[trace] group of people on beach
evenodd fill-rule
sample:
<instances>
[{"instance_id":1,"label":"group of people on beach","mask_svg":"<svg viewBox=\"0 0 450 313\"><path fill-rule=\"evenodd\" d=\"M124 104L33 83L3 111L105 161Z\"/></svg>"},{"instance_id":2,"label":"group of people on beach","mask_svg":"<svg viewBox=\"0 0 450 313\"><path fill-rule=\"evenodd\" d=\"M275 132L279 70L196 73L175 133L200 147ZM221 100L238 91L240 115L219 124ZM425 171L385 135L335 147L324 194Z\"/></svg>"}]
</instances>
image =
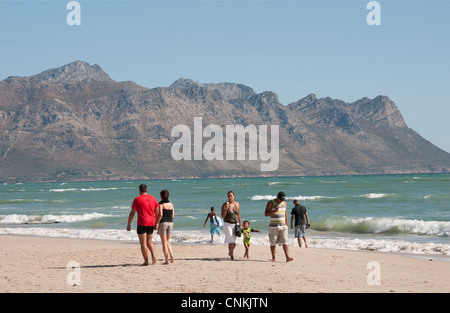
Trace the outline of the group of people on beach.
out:
<instances>
[{"instance_id":1,"label":"group of people on beach","mask_svg":"<svg viewBox=\"0 0 450 313\"><path fill-rule=\"evenodd\" d=\"M243 226L241 230L237 230L238 234L235 234L235 236L240 237L240 233L244 234L243 235L243 244L245 249L244 258L249 259L249 251L251 235L252 232L256 232L261 233L260 231L250 227L250 223L247 219L243 222ZM205 227L207 221L210 220L210 224L211 244L214 240L214 235L217 234L220 236L220 230L219 226L223 226L223 223L220 217L218 217L214 207L211 207L211 212L207 216L204 223L203 227ZM235 231L236 233L236 228Z\"/></svg>"},{"instance_id":2,"label":"group of people on beach","mask_svg":"<svg viewBox=\"0 0 450 313\"><path fill-rule=\"evenodd\" d=\"M156 264L156 260L152 236L155 229L160 236L166 265L174 262L173 251L169 241L173 231L174 207L169 200L169 191L163 189L160 193L161 201L157 201L155 197L149 194L146 184L140 184L139 189L139 196L134 199L128 219L127 231L130 231L132 221L136 213L138 214L137 225L137 231L144 260L143 266L150 265L148 251L150 251L152 259L152 264ZM227 194L228 200L221 206L221 215L225 237L224 243L228 244L228 254L233 261L237 238L243 234L243 242L245 250L244 258L249 258L251 232L261 232L250 227L249 221L241 222L240 205L235 199L235 194L230 190ZM288 220L286 198L286 194L280 191L275 199L269 201L266 206L265 216L270 217L269 232L269 238L272 261L276 262L276 245L282 245L287 262L294 260L289 256L288 237ZM291 213L291 229L295 218L295 235L301 248L301 239L303 239L307 248L305 230L309 225L309 218L305 207L299 204L299 200L294 200L294 207ZM220 235L220 225L221 220L217 215L213 206L205 221L210 220L211 243L215 234Z\"/></svg>"}]
</instances>

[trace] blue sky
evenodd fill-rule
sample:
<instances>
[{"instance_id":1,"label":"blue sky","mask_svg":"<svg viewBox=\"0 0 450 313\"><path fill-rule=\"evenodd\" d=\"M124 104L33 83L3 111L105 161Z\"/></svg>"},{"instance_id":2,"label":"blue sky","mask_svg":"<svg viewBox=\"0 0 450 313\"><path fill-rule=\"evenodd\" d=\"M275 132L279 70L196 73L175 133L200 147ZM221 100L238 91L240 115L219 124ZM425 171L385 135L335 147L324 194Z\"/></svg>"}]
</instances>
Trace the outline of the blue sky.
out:
<instances>
[{"instance_id":1,"label":"blue sky","mask_svg":"<svg viewBox=\"0 0 450 313\"><path fill-rule=\"evenodd\" d=\"M399 107L408 125L434 144L450 152L450 1L381 1L381 26L369 26L366 21L368 1L144 1L81 1L81 26L69 26L66 21L68 1L0 1L0 80L12 76L28 76L78 60L100 65L116 81L132 80L145 87L168 86L181 76L201 82L231 82L247 84L257 92L271 90L278 95L281 103L286 105L314 92L318 97L329 97L351 102L366 96L371 98L381 95L389 96Z\"/></svg>"}]
</instances>

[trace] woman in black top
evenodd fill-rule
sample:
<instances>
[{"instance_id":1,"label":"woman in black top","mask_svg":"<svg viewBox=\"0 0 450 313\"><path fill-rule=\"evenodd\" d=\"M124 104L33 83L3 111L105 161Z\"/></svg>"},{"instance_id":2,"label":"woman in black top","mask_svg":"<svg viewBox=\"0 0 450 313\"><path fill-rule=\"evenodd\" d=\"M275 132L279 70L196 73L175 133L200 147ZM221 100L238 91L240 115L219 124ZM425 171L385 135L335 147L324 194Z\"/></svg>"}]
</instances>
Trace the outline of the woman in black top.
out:
<instances>
[{"instance_id":1,"label":"woman in black top","mask_svg":"<svg viewBox=\"0 0 450 313\"><path fill-rule=\"evenodd\" d=\"M170 263L174 262L173 252L169 241L173 230L174 208L173 204L169 200L169 190L162 190L160 193L161 199L157 211L156 228L161 238L162 245L163 251L165 258L165 264L169 264L169 254L170 256Z\"/></svg>"},{"instance_id":2,"label":"woman in black top","mask_svg":"<svg viewBox=\"0 0 450 313\"><path fill-rule=\"evenodd\" d=\"M224 222L223 224L223 228L225 236L225 240L224 243L228 243L228 248L229 252L228 254L233 261L234 259L234 250L236 246L236 236L234 231L237 223L241 227L240 204L235 201L235 195L233 191L229 191L227 195L228 197L228 202L224 203L221 210L221 216Z\"/></svg>"}]
</instances>

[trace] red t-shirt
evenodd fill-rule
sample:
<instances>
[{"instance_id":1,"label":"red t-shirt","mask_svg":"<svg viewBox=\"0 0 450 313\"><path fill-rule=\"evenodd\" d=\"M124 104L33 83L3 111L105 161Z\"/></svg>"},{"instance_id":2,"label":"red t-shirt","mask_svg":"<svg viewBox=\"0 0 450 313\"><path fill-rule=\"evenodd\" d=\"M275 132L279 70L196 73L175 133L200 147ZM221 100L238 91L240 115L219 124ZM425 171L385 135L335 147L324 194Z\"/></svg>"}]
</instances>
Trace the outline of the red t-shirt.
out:
<instances>
[{"instance_id":1,"label":"red t-shirt","mask_svg":"<svg viewBox=\"0 0 450 313\"><path fill-rule=\"evenodd\" d=\"M134 200L131 208L137 211L138 215L137 224L141 226L155 226L155 209L158 205L156 198L151 195L146 194L136 197Z\"/></svg>"}]
</instances>

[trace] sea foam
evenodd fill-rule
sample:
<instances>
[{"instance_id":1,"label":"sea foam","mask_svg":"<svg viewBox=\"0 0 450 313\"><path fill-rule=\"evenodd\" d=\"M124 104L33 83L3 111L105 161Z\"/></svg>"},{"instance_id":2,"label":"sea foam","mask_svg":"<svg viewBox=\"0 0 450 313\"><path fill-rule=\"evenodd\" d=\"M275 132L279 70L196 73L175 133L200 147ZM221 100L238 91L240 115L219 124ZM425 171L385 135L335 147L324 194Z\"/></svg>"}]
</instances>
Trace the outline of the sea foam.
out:
<instances>
[{"instance_id":1,"label":"sea foam","mask_svg":"<svg viewBox=\"0 0 450 313\"><path fill-rule=\"evenodd\" d=\"M85 221L99 219L104 217L108 217L113 215L105 214L95 213L89 213L78 215L55 215L51 214L43 215L22 215L18 214L4 215L0 215L0 224L16 225L17 224L38 224L61 223L68 223Z\"/></svg>"},{"instance_id":2,"label":"sea foam","mask_svg":"<svg viewBox=\"0 0 450 313\"><path fill-rule=\"evenodd\" d=\"M420 243L403 240L363 239L354 238L332 237L328 238L321 236L308 236L308 246L311 248L320 248L350 250L375 251L382 252L427 255L433 255L450 256L450 244L425 243ZM59 228L44 228L32 227L30 228L17 227L13 228L0 228L0 235L23 235L41 237L108 240L121 241L131 241L138 242L138 238L135 231L127 231L123 229L81 229ZM210 243L210 235L208 231L174 231L170 240L172 243L181 244L196 244L205 245ZM269 242L267 234L256 234L252 236L252 245L265 246L269 247ZM292 247L298 247L296 239L290 235L288 245ZM214 240L214 244L223 244L224 236L216 236ZM160 242L159 236L153 236L155 244ZM238 239L236 243L241 246L243 241Z\"/></svg>"},{"instance_id":3,"label":"sea foam","mask_svg":"<svg viewBox=\"0 0 450 313\"><path fill-rule=\"evenodd\" d=\"M287 195L286 200L296 200L305 201L307 200L312 201L322 199L331 199L334 197L331 197L316 195L314 196L288 196ZM251 197L250 200L254 201L265 200L272 200L276 198L276 194L275 196L271 195L255 195Z\"/></svg>"}]
</instances>

